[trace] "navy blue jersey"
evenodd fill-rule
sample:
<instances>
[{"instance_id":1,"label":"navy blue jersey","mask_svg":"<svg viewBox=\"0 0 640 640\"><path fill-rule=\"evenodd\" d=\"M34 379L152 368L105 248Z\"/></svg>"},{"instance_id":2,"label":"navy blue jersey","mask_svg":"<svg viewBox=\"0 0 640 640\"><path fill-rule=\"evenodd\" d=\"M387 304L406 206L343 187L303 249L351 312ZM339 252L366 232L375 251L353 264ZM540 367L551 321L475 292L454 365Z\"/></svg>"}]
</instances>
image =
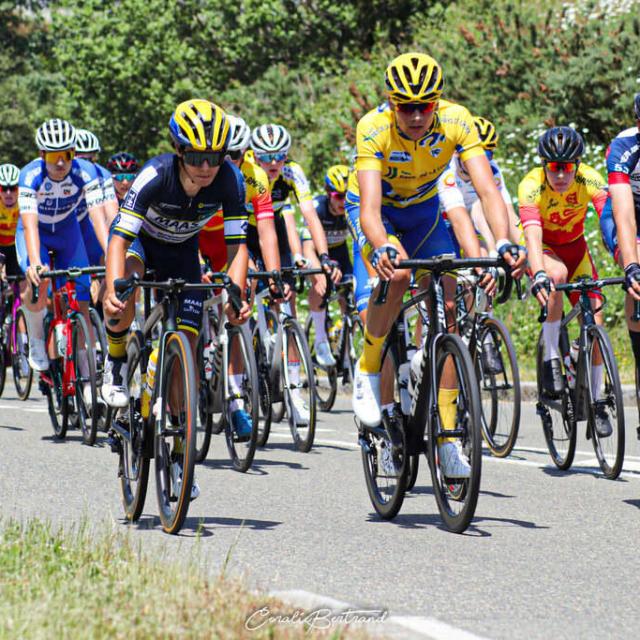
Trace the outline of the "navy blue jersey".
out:
<instances>
[{"instance_id":1,"label":"navy blue jersey","mask_svg":"<svg viewBox=\"0 0 640 640\"><path fill-rule=\"evenodd\" d=\"M329 210L329 197L325 195L314 197L313 202L315 208L326 235L327 242L329 247L336 247L345 243L349 234L346 215L341 215L335 216ZM302 236L304 240L309 240L312 238L306 229Z\"/></svg>"},{"instance_id":2,"label":"navy blue jersey","mask_svg":"<svg viewBox=\"0 0 640 640\"><path fill-rule=\"evenodd\" d=\"M163 154L148 161L136 177L122 204L112 232L132 242L140 233L166 243L181 243L196 235L221 207L223 211L225 240L227 244L242 244L246 242L247 216L245 205L245 184L240 170L229 161L224 161L211 185L202 188L193 198L186 194L179 180L179 157L174 154Z\"/></svg>"},{"instance_id":3,"label":"navy blue jersey","mask_svg":"<svg viewBox=\"0 0 640 640\"><path fill-rule=\"evenodd\" d=\"M612 142L607 152L607 167L609 184L630 184L632 190L637 218L640 217L640 133L637 127L633 127L621 132Z\"/></svg>"}]
</instances>

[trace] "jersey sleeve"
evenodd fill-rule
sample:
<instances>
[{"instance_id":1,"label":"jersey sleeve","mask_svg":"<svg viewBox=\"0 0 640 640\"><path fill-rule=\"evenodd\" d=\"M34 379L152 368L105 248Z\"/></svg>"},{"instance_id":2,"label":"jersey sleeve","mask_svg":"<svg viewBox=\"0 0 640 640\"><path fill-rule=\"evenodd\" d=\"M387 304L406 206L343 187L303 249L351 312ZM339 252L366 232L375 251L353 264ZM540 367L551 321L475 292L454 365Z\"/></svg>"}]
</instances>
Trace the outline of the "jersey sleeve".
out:
<instances>
[{"instance_id":1,"label":"jersey sleeve","mask_svg":"<svg viewBox=\"0 0 640 640\"><path fill-rule=\"evenodd\" d=\"M524 230L529 226L542 226L539 206L542 187L538 178L536 178L535 172L532 172L521 181L518 188L519 210L520 218Z\"/></svg>"},{"instance_id":2,"label":"jersey sleeve","mask_svg":"<svg viewBox=\"0 0 640 640\"><path fill-rule=\"evenodd\" d=\"M365 170L371 170L382 171L384 158L383 141L388 134L391 126L390 122L378 121L382 114L375 113L375 117L367 113L358 123L356 130L356 154L355 167L356 171Z\"/></svg>"},{"instance_id":3,"label":"jersey sleeve","mask_svg":"<svg viewBox=\"0 0 640 640\"><path fill-rule=\"evenodd\" d=\"M242 167L242 171L245 181L247 202L251 205L251 210L254 216L257 221L273 219L274 215L273 205L271 197L268 178L264 170L255 164L247 163L243 163Z\"/></svg>"},{"instance_id":4,"label":"jersey sleeve","mask_svg":"<svg viewBox=\"0 0 640 640\"><path fill-rule=\"evenodd\" d=\"M462 106L458 105L456 109L456 115L453 121L456 125L457 131L456 150L459 155L461 160L465 161L471 158L484 155L484 150L482 147L478 132L472 117L468 110Z\"/></svg>"},{"instance_id":5,"label":"jersey sleeve","mask_svg":"<svg viewBox=\"0 0 640 640\"><path fill-rule=\"evenodd\" d=\"M283 169L283 176L292 188L294 196L299 204L306 202L311 202L312 198L310 186L305 174L301 166L294 162L289 162Z\"/></svg>"},{"instance_id":6,"label":"jersey sleeve","mask_svg":"<svg viewBox=\"0 0 640 640\"><path fill-rule=\"evenodd\" d=\"M154 198L161 188L161 178L156 167L149 163L139 173L131 186L120 208L112 233L132 242L137 237L148 209Z\"/></svg>"},{"instance_id":7,"label":"jersey sleeve","mask_svg":"<svg viewBox=\"0 0 640 640\"><path fill-rule=\"evenodd\" d=\"M627 137L619 137L613 140L606 153L608 180L608 184L630 184L630 177L634 168L640 159L640 144L633 144L634 140Z\"/></svg>"},{"instance_id":8,"label":"jersey sleeve","mask_svg":"<svg viewBox=\"0 0 640 640\"><path fill-rule=\"evenodd\" d=\"M30 164L21 170L19 178L19 183L18 202L20 214L38 214L37 191L36 181L37 173Z\"/></svg>"},{"instance_id":9,"label":"jersey sleeve","mask_svg":"<svg viewBox=\"0 0 640 640\"><path fill-rule=\"evenodd\" d=\"M228 161L224 166L229 172L228 184L222 206L223 210L224 230L225 244L232 245L246 244L246 238L248 223L248 217L245 204L246 192L245 184L243 176L239 169Z\"/></svg>"},{"instance_id":10,"label":"jersey sleeve","mask_svg":"<svg viewBox=\"0 0 640 640\"><path fill-rule=\"evenodd\" d=\"M587 192L596 211L599 217L601 216L603 210L608 197L607 183L599 172L592 168L583 165L585 170L584 171L585 185L587 189Z\"/></svg>"},{"instance_id":11,"label":"jersey sleeve","mask_svg":"<svg viewBox=\"0 0 640 640\"><path fill-rule=\"evenodd\" d=\"M441 205L444 211L448 212L455 208L460 207L465 208L464 196L457 185L455 171L450 163L438 180L438 193Z\"/></svg>"}]
</instances>

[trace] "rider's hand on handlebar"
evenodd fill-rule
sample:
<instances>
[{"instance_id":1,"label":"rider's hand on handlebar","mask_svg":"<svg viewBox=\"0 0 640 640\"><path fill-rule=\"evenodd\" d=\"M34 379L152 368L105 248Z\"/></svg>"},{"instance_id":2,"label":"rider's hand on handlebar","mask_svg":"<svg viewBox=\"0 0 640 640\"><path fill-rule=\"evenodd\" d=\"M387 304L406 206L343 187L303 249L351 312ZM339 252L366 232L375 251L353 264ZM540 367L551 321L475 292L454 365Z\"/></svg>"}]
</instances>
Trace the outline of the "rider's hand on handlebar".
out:
<instances>
[{"instance_id":1,"label":"rider's hand on handlebar","mask_svg":"<svg viewBox=\"0 0 640 640\"><path fill-rule=\"evenodd\" d=\"M298 253L293 256L293 261L296 268L301 269L305 269L311 267L310 261L305 257Z\"/></svg>"},{"instance_id":2,"label":"rider's hand on handlebar","mask_svg":"<svg viewBox=\"0 0 640 640\"><path fill-rule=\"evenodd\" d=\"M336 284L341 281L342 277L342 273L339 267L339 263L336 261L331 259L328 253L324 253L320 255L320 259L321 265L324 270L330 277L334 284Z\"/></svg>"},{"instance_id":3,"label":"rider's hand on handlebar","mask_svg":"<svg viewBox=\"0 0 640 640\"><path fill-rule=\"evenodd\" d=\"M629 294L636 300L640 300L640 265L637 263L630 263L624 268L625 276L625 288Z\"/></svg>"},{"instance_id":4,"label":"rider's hand on handlebar","mask_svg":"<svg viewBox=\"0 0 640 640\"><path fill-rule=\"evenodd\" d=\"M396 247L390 243L385 243L371 253L370 258L371 264L377 273L381 280L386 281L390 280L393 276L396 268L400 261L400 256Z\"/></svg>"},{"instance_id":5,"label":"rider's hand on handlebar","mask_svg":"<svg viewBox=\"0 0 640 640\"><path fill-rule=\"evenodd\" d=\"M104 295L103 302L102 302L104 311L107 315L115 319L119 319L126 307L126 303L120 300L117 296L115 291L112 287L108 287Z\"/></svg>"},{"instance_id":6,"label":"rider's hand on handlebar","mask_svg":"<svg viewBox=\"0 0 640 640\"><path fill-rule=\"evenodd\" d=\"M539 270L534 276L531 288L531 292L537 299L541 306L545 306L548 301L550 292L553 290L552 282L544 270Z\"/></svg>"},{"instance_id":7,"label":"rider's hand on handlebar","mask_svg":"<svg viewBox=\"0 0 640 640\"><path fill-rule=\"evenodd\" d=\"M46 270L45 265L36 264L38 265L30 265L27 269L25 274L28 281L35 287L39 287L41 283L40 272Z\"/></svg>"},{"instance_id":8,"label":"rider's hand on handlebar","mask_svg":"<svg viewBox=\"0 0 640 640\"><path fill-rule=\"evenodd\" d=\"M242 304L240 310L237 314L230 301L225 304L224 310L230 324L235 325L242 325L248 320L251 315L251 309L246 300L242 300Z\"/></svg>"},{"instance_id":9,"label":"rider's hand on handlebar","mask_svg":"<svg viewBox=\"0 0 640 640\"><path fill-rule=\"evenodd\" d=\"M526 248L518 245L507 240L501 240L496 243L496 248L499 254L511 268L511 274L513 278L517 279L521 278L525 271L527 258L527 252Z\"/></svg>"},{"instance_id":10,"label":"rider's hand on handlebar","mask_svg":"<svg viewBox=\"0 0 640 640\"><path fill-rule=\"evenodd\" d=\"M489 297L495 293L497 285L497 269L493 268L482 269L477 267L476 272L480 278L478 284L485 292Z\"/></svg>"}]
</instances>

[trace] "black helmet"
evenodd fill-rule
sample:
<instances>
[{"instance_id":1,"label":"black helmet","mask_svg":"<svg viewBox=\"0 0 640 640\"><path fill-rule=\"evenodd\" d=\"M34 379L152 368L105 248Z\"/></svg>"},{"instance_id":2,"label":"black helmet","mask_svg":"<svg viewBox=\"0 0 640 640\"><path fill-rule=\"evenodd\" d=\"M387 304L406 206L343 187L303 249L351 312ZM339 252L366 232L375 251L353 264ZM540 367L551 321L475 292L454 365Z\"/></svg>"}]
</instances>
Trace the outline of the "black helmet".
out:
<instances>
[{"instance_id":1,"label":"black helmet","mask_svg":"<svg viewBox=\"0 0 640 640\"><path fill-rule=\"evenodd\" d=\"M636 119L640 120L640 93L637 93L634 98L634 107L635 115Z\"/></svg>"},{"instance_id":2,"label":"black helmet","mask_svg":"<svg viewBox=\"0 0 640 640\"><path fill-rule=\"evenodd\" d=\"M139 169L139 164L134 155L126 152L120 152L111 156L106 163L106 168L113 173L137 173Z\"/></svg>"},{"instance_id":3,"label":"black helmet","mask_svg":"<svg viewBox=\"0 0 640 640\"><path fill-rule=\"evenodd\" d=\"M546 131L540 138L538 144L538 153L543 160L551 161L568 162L575 161L583 155L584 151L584 142L582 136L571 127L562 126L560 127L554 127Z\"/></svg>"}]
</instances>

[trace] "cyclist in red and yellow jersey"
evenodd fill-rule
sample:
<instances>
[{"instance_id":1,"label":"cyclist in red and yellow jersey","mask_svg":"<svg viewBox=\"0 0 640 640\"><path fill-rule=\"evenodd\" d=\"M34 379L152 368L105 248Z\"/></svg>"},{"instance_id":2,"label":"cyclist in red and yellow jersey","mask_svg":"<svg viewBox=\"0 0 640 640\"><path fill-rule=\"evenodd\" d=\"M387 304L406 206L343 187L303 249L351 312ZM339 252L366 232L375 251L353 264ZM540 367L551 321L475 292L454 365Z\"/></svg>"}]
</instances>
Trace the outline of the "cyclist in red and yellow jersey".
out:
<instances>
[{"instance_id":1,"label":"cyclist in red and yellow jersey","mask_svg":"<svg viewBox=\"0 0 640 640\"><path fill-rule=\"evenodd\" d=\"M5 274L10 275L20 275L21 271L16 256L15 242L16 230L19 217L18 194L18 184L20 171L17 166L8 163L0 165L0 251L5 257Z\"/></svg>"},{"instance_id":2,"label":"cyclist in red and yellow jersey","mask_svg":"<svg viewBox=\"0 0 640 640\"><path fill-rule=\"evenodd\" d=\"M539 138L538 151L544 166L531 170L520 184L518 189L520 213L529 256L529 263L533 278L532 292L542 305L547 305L548 314L543 326L544 349L543 384L546 392L559 395L564 389L559 349L559 341L563 302L562 294L553 290L555 284L570 282L583 278L598 278L584 235L584 226L589 204L593 205L599 217L607 200L606 181L596 170L579 161L584 152L584 142L581 135L568 126L550 128ZM594 355L592 382L593 390L601 389L603 370L601 357L599 353ZM610 436L612 429L605 411L596 411L596 428L602 437ZM588 295L596 300L592 304L599 307L601 294L595 290ZM603 323L602 312L598 312L595 316L597 324ZM571 296L573 303L577 302L578 293Z\"/></svg>"}]
</instances>

